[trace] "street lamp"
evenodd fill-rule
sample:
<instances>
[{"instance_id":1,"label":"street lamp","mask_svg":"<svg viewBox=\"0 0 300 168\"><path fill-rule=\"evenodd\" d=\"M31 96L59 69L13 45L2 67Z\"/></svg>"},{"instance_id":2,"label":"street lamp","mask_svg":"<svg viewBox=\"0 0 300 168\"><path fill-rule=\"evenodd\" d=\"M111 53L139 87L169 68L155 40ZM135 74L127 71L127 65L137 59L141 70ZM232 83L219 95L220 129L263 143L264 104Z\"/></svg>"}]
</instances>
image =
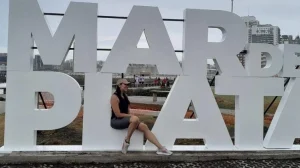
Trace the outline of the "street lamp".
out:
<instances>
[{"instance_id":1,"label":"street lamp","mask_svg":"<svg viewBox=\"0 0 300 168\"><path fill-rule=\"evenodd\" d=\"M233 14L233 8L234 0L231 0L231 11Z\"/></svg>"}]
</instances>

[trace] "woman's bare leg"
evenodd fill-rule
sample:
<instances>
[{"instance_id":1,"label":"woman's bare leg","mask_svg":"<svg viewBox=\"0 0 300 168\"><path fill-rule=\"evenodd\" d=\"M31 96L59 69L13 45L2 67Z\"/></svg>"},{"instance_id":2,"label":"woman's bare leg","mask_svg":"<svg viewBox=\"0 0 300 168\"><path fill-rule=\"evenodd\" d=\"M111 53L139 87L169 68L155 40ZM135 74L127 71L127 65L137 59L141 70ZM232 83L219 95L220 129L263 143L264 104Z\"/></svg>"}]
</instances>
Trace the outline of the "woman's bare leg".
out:
<instances>
[{"instance_id":1,"label":"woman's bare leg","mask_svg":"<svg viewBox=\"0 0 300 168\"><path fill-rule=\"evenodd\" d=\"M129 143L132 135L139 123L139 118L135 116L132 116L130 119L130 124L128 128L128 132L126 137L125 139L127 143Z\"/></svg>"},{"instance_id":2,"label":"woman's bare leg","mask_svg":"<svg viewBox=\"0 0 300 168\"><path fill-rule=\"evenodd\" d=\"M143 123L140 123L139 127L138 128L139 130L143 132L147 140L148 140L156 146L157 148L162 149L163 147L159 142L156 137L149 129L147 125Z\"/></svg>"}]
</instances>

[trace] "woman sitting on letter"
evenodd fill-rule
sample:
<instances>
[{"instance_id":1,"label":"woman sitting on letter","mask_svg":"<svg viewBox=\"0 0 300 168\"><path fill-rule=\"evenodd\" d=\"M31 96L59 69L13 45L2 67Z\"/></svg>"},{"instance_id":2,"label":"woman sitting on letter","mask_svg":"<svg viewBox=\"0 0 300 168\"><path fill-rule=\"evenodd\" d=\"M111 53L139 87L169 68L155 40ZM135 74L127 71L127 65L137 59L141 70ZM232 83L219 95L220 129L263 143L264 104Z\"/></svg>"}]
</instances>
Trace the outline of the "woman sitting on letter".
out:
<instances>
[{"instance_id":1,"label":"woman sitting on letter","mask_svg":"<svg viewBox=\"0 0 300 168\"><path fill-rule=\"evenodd\" d=\"M117 82L117 87L115 93L112 95L111 100L112 113L111 122L111 127L115 129L124 129L128 128L128 132L127 135L124 140L122 148L122 153L126 154L129 146L130 144L130 139L133 133L136 129L144 133L145 137L158 148L157 153L157 154L162 155L170 155L173 153L172 152L168 150L160 144L155 136L149 129L147 125L139 121L139 118L129 113L129 105L130 103L126 94L127 89L128 91L128 86L129 82L125 79L119 79Z\"/></svg>"}]
</instances>

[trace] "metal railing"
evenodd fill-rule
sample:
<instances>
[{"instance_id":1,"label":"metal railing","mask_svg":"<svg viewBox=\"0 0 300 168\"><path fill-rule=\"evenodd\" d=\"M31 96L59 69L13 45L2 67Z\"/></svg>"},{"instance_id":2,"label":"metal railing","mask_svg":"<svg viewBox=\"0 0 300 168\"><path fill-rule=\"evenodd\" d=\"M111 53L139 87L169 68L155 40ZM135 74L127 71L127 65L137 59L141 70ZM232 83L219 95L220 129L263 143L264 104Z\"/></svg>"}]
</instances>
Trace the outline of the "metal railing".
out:
<instances>
[{"instance_id":1,"label":"metal railing","mask_svg":"<svg viewBox=\"0 0 300 168\"><path fill-rule=\"evenodd\" d=\"M115 16L111 16L101 15L96 16L99 18L110 19L126 19L129 17ZM184 22L184 19L178 19L164 18L163 21L170 22ZM64 16L64 14L62 13L44 13L45 16ZM111 51L111 48L97 48L97 51ZM183 53L183 50L175 50L175 52ZM32 47L32 49L39 49L36 47ZM74 48L69 48L69 50L74 50Z\"/></svg>"}]
</instances>

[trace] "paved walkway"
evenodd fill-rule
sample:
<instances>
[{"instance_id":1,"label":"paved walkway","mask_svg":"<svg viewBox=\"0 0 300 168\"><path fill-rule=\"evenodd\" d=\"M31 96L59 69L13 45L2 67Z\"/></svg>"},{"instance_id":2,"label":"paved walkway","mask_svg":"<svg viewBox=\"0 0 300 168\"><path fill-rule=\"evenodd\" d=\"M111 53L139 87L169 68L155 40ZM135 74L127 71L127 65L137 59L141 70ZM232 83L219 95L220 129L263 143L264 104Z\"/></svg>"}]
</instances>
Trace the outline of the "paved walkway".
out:
<instances>
[{"instance_id":1,"label":"paved walkway","mask_svg":"<svg viewBox=\"0 0 300 168\"><path fill-rule=\"evenodd\" d=\"M63 168L67 167L82 168L214 168L219 167L226 168L224 167L233 168L251 168L255 167L264 168L274 167L279 168L298 168L300 164L300 160L225 160L221 161L217 161L195 162L182 162L160 163L135 162L129 163L106 163L108 164L103 163L98 164L94 163L90 164L33 164L11 165L0 165L0 168L17 168L21 167L26 168Z\"/></svg>"},{"instance_id":2,"label":"paved walkway","mask_svg":"<svg viewBox=\"0 0 300 168\"><path fill-rule=\"evenodd\" d=\"M153 102L153 97L151 96L129 96L129 100L134 103L147 104L163 105L166 99L166 97L157 97L157 101L155 102Z\"/></svg>"},{"instance_id":3,"label":"paved walkway","mask_svg":"<svg viewBox=\"0 0 300 168\"><path fill-rule=\"evenodd\" d=\"M222 151L210 152L176 152L171 156L159 156L153 152L130 152L126 155L121 154L121 152L16 152L0 157L0 168L9 167L13 168L22 167L48 168L74 167L109 168L123 168L127 167L138 168L157 168L192 167L202 168L225 167L231 168L240 167L277 167L299 167L300 163L300 155L299 151L271 151L235 152L226 152Z\"/></svg>"},{"instance_id":4,"label":"paved walkway","mask_svg":"<svg viewBox=\"0 0 300 168\"><path fill-rule=\"evenodd\" d=\"M128 89L146 89L144 90L151 89L158 89L161 87L159 86L151 86L149 87L131 87Z\"/></svg>"}]
</instances>

